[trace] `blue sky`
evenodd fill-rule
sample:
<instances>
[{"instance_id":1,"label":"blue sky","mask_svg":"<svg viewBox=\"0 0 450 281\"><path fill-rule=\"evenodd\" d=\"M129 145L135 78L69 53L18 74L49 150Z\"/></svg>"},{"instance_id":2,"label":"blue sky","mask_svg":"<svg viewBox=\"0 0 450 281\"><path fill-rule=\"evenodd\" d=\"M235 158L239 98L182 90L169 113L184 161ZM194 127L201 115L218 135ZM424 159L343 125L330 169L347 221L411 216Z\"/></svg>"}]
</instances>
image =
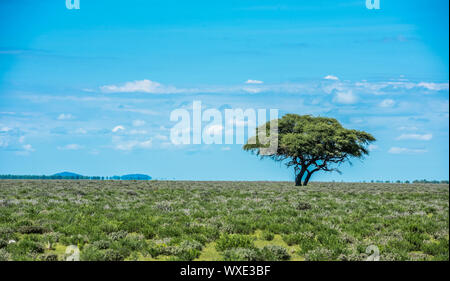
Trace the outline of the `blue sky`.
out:
<instances>
[{"instance_id":1,"label":"blue sky","mask_svg":"<svg viewBox=\"0 0 450 281\"><path fill-rule=\"evenodd\" d=\"M310 114L337 118L346 127L368 131L378 138L367 158L342 167L342 174L315 174L313 180L359 181L364 180L449 179L449 58L448 1L381 1L381 10L366 10L365 0L331 1L94 1L80 0L80 10L67 10L64 0L34 1L0 1L0 174L50 174L62 171L71 171L87 175L118 175L128 173L144 173L160 179L237 180L293 180L293 172L270 160L262 160L241 150L241 145L195 145L177 146L170 143L170 112L178 108L190 109L194 100L200 100L204 108L276 108L281 115L288 113Z\"/></svg>"}]
</instances>

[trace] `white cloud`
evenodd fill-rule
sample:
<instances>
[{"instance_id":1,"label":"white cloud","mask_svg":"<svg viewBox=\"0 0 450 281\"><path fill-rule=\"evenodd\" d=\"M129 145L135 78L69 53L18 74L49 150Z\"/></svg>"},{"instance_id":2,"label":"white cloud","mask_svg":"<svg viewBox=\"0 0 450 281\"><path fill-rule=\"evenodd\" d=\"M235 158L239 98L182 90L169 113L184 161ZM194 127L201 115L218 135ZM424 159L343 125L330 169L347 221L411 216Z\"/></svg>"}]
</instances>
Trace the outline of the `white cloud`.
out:
<instances>
[{"instance_id":1,"label":"white cloud","mask_svg":"<svg viewBox=\"0 0 450 281\"><path fill-rule=\"evenodd\" d=\"M143 120L135 120L132 122L133 126L138 127L145 125L147 123Z\"/></svg>"},{"instance_id":2,"label":"white cloud","mask_svg":"<svg viewBox=\"0 0 450 281\"><path fill-rule=\"evenodd\" d=\"M67 145L60 147L58 147L58 150L79 150L83 148L83 146L76 144L67 144Z\"/></svg>"},{"instance_id":3,"label":"white cloud","mask_svg":"<svg viewBox=\"0 0 450 281\"><path fill-rule=\"evenodd\" d=\"M75 133L78 134L86 134L87 132L88 131L82 128L77 128L79 129L75 130Z\"/></svg>"},{"instance_id":4,"label":"white cloud","mask_svg":"<svg viewBox=\"0 0 450 281\"><path fill-rule=\"evenodd\" d=\"M427 89L429 90L438 91L445 90L449 90L449 83L437 83L425 82L421 82L417 84L418 87L422 87Z\"/></svg>"},{"instance_id":5,"label":"white cloud","mask_svg":"<svg viewBox=\"0 0 450 281\"><path fill-rule=\"evenodd\" d=\"M141 92L148 93L158 94L177 93L184 92L185 90L176 88L171 86L166 86L154 81L149 80L145 79L146 80L138 80L130 82L126 82L125 84L121 85L109 85L101 86L100 89L102 92L109 93Z\"/></svg>"},{"instance_id":6,"label":"white cloud","mask_svg":"<svg viewBox=\"0 0 450 281\"><path fill-rule=\"evenodd\" d=\"M221 150L224 151L229 151L232 149L230 147L226 146L227 147L222 147Z\"/></svg>"},{"instance_id":7,"label":"white cloud","mask_svg":"<svg viewBox=\"0 0 450 281\"><path fill-rule=\"evenodd\" d=\"M432 134L403 134L396 138L396 140L419 140L428 141L432 139Z\"/></svg>"},{"instance_id":8,"label":"white cloud","mask_svg":"<svg viewBox=\"0 0 450 281\"><path fill-rule=\"evenodd\" d=\"M120 109L124 111L137 113L145 115L157 115L160 113L150 110L146 109L130 108L123 108L125 109Z\"/></svg>"},{"instance_id":9,"label":"white cloud","mask_svg":"<svg viewBox=\"0 0 450 281\"><path fill-rule=\"evenodd\" d=\"M112 130L112 132L116 133L117 132L121 131L122 130L126 130L124 129L126 128L121 125L117 125L119 126L115 126Z\"/></svg>"},{"instance_id":10,"label":"white cloud","mask_svg":"<svg viewBox=\"0 0 450 281\"><path fill-rule=\"evenodd\" d=\"M391 99L385 99L378 105L381 107L388 108L386 107L391 107L395 105L395 101Z\"/></svg>"},{"instance_id":11,"label":"white cloud","mask_svg":"<svg viewBox=\"0 0 450 281\"><path fill-rule=\"evenodd\" d=\"M74 118L75 117L71 114L65 114L64 113L60 114L57 118L59 120L69 120Z\"/></svg>"},{"instance_id":12,"label":"white cloud","mask_svg":"<svg viewBox=\"0 0 450 281\"><path fill-rule=\"evenodd\" d=\"M243 91L251 93L255 94L258 93L262 91L262 89L253 87L243 87L242 90L245 90Z\"/></svg>"},{"instance_id":13,"label":"white cloud","mask_svg":"<svg viewBox=\"0 0 450 281\"><path fill-rule=\"evenodd\" d=\"M423 89L427 89L430 91L448 90L450 84L446 83L422 82L418 83L409 81L386 81L372 82L364 80L358 82L342 81L336 76L332 75L328 75L322 78L333 82L324 84L316 82L296 83L267 84L260 80L250 79L244 82L247 85L216 85L204 86L196 88L178 88L174 86L169 86L153 81L147 79L143 80L137 80L115 85L106 85L99 87L102 93L126 93L139 92L157 94L184 93L240 93L244 92L251 93L271 92L313 94L317 93L318 89L327 93L354 91L363 94L381 95L402 90Z\"/></svg>"},{"instance_id":14,"label":"white cloud","mask_svg":"<svg viewBox=\"0 0 450 281\"><path fill-rule=\"evenodd\" d=\"M324 77L324 79L329 80L338 80L340 79L336 76L332 75L328 75Z\"/></svg>"},{"instance_id":15,"label":"white cloud","mask_svg":"<svg viewBox=\"0 0 450 281\"><path fill-rule=\"evenodd\" d=\"M357 99L357 96L353 94L353 93L350 89L349 91L341 92L337 92L333 100L335 102L342 104L352 104L356 103Z\"/></svg>"},{"instance_id":16,"label":"white cloud","mask_svg":"<svg viewBox=\"0 0 450 281\"><path fill-rule=\"evenodd\" d=\"M418 130L418 128L414 126L402 126L398 128L399 130L406 131L414 131Z\"/></svg>"},{"instance_id":17,"label":"white cloud","mask_svg":"<svg viewBox=\"0 0 450 281\"><path fill-rule=\"evenodd\" d=\"M8 140L6 139L7 138L0 135L0 147L7 147L8 145Z\"/></svg>"},{"instance_id":18,"label":"white cloud","mask_svg":"<svg viewBox=\"0 0 450 281\"><path fill-rule=\"evenodd\" d=\"M7 132L13 129L10 128L5 126L6 127L2 127L0 130L0 132Z\"/></svg>"},{"instance_id":19,"label":"white cloud","mask_svg":"<svg viewBox=\"0 0 450 281\"><path fill-rule=\"evenodd\" d=\"M22 150L16 151L17 156L18 155L21 155L26 156L30 154L30 152L34 152L35 150L32 146L31 144L24 144L26 145L22 145Z\"/></svg>"},{"instance_id":20,"label":"white cloud","mask_svg":"<svg viewBox=\"0 0 450 281\"><path fill-rule=\"evenodd\" d=\"M145 130L137 130L133 129L132 131L131 129L129 133L132 135L143 135L149 133Z\"/></svg>"},{"instance_id":21,"label":"white cloud","mask_svg":"<svg viewBox=\"0 0 450 281\"><path fill-rule=\"evenodd\" d=\"M160 140L164 140L162 141L167 140L168 140L168 137L164 135L159 134L155 136L155 139Z\"/></svg>"},{"instance_id":22,"label":"white cloud","mask_svg":"<svg viewBox=\"0 0 450 281\"><path fill-rule=\"evenodd\" d=\"M391 89L396 90L404 89L409 90L416 88L424 88L428 90L434 91L449 90L449 84L447 83L422 82L418 83L406 81L400 81L392 82L394 81L384 82L370 82L365 81L361 82L356 82L354 85L357 87L366 89L372 91L373 94L384 94L381 90L387 90Z\"/></svg>"},{"instance_id":23,"label":"white cloud","mask_svg":"<svg viewBox=\"0 0 450 281\"><path fill-rule=\"evenodd\" d=\"M247 84L262 84L265 82L258 80L254 80L250 79L245 82Z\"/></svg>"},{"instance_id":24,"label":"white cloud","mask_svg":"<svg viewBox=\"0 0 450 281\"><path fill-rule=\"evenodd\" d=\"M371 151L379 150L377 149L380 148L376 145L371 144L368 146L368 150Z\"/></svg>"},{"instance_id":25,"label":"white cloud","mask_svg":"<svg viewBox=\"0 0 450 281\"><path fill-rule=\"evenodd\" d=\"M21 147L26 151L29 152L35 151L35 150L32 146L31 144L26 144Z\"/></svg>"},{"instance_id":26,"label":"white cloud","mask_svg":"<svg viewBox=\"0 0 450 281\"><path fill-rule=\"evenodd\" d=\"M428 151L425 149L414 149L399 147L391 147L388 152L388 153L395 154L413 154L424 153Z\"/></svg>"},{"instance_id":27,"label":"white cloud","mask_svg":"<svg viewBox=\"0 0 450 281\"><path fill-rule=\"evenodd\" d=\"M147 149L152 147L152 139L150 139L143 141L139 141L135 140L127 141L116 140L115 149L120 150L129 151L134 149L137 148Z\"/></svg>"}]
</instances>

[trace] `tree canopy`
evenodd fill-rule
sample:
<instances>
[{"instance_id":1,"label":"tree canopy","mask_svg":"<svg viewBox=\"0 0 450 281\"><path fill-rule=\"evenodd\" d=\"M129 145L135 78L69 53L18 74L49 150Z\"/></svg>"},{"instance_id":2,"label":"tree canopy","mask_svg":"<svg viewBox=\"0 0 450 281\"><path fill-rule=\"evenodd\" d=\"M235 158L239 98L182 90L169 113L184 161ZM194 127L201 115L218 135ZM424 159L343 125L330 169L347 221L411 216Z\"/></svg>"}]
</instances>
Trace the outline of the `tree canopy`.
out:
<instances>
[{"instance_id":1,"label":"tree canopy","mask_svg":"<svg viewBox=\"0 0 450 281\"><path fill-rule=\"evenodd\" d=\"M265 133L268 137L270 130L270 126L274 119L257 128L256 136L249 139L247 143L243 147L244 150L253 152L262 157L268 157L274 160L285 162L288 167L294 167L296 177L295 180L296 185L307 185L312 175L318 171L336 171L340 173L338 169L340 164L353 158L361 158L369 154L368 145L376 139L367 132L344 128L336 119L324 117L315 117L308 115L288 114L278 119L278 131L275 136L269 136L278 138L278 147L268 154L261 151L268 146L259 141L258 134Z\"/></svg>"}]
</instances>

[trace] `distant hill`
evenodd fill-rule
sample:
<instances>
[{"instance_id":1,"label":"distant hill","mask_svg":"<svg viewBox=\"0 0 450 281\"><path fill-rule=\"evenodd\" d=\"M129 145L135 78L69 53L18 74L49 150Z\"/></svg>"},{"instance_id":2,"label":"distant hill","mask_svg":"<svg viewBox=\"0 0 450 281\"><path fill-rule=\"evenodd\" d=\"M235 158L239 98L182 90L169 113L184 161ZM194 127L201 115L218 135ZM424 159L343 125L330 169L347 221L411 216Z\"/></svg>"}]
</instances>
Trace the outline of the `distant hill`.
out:
<instances>
[{"instance_id":1,"label":"distant hill","mask_svg":"<svg viewBox=\"0 0 450 281\"><path fill-rule=\"evenodd\" d=\"M122 180L151 180L152 178L153 177L143 174L127 174L129 175L124 175L119 178Z\"/></svg>"},{"instance_id":2,"label":"distant hill","mask_svg":"<svg viewBox=\"0 0 450 281\"><path fill-rule=\"evenodd\" d=\"M57 173L51 176L69 177L83 177L82 175L70 172L64 171L66 172Z\"/></svg>"},{"instance_id":3,"label":"distant hill","mask_svg":"<svg viewBox=\"0 0 450 281\"><path fill-rule=\"evenodd\" d=\"M151 180L153 177L143 174L129 174L121 176L110 176L112 177L104 176L85 176L75 173L65 171L51 175L10 175L12 174L4 175L0 175L0 179L35 179L62 180L60 179L67 180Z\"/></svg>"}]
</instances>

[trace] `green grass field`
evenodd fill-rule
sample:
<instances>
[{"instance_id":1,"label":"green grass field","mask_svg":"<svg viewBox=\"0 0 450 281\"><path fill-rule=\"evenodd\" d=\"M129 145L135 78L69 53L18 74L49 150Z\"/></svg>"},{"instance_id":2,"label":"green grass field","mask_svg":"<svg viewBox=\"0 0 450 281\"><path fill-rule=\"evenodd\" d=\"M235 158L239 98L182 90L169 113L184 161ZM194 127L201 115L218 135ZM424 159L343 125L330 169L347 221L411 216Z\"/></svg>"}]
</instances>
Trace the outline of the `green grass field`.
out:
<instances>
[{"instance_id":1,"label":"green grass field","mask_svg":"<svg viewBox=\"0 0 450 281\"><path fill-rule=\"evenodd\" d=\"M80 248L80 260L339 260L364 260L370 255L366 252L367 246L374 245L379 249L380 260L449 260L449 186L442 184L327 183L312 183L306 187L297 187L287 182L242 182L126 181L0 180L0 260L66 260L66 246L74 245Z\"/></svg>"}]
</instances>

